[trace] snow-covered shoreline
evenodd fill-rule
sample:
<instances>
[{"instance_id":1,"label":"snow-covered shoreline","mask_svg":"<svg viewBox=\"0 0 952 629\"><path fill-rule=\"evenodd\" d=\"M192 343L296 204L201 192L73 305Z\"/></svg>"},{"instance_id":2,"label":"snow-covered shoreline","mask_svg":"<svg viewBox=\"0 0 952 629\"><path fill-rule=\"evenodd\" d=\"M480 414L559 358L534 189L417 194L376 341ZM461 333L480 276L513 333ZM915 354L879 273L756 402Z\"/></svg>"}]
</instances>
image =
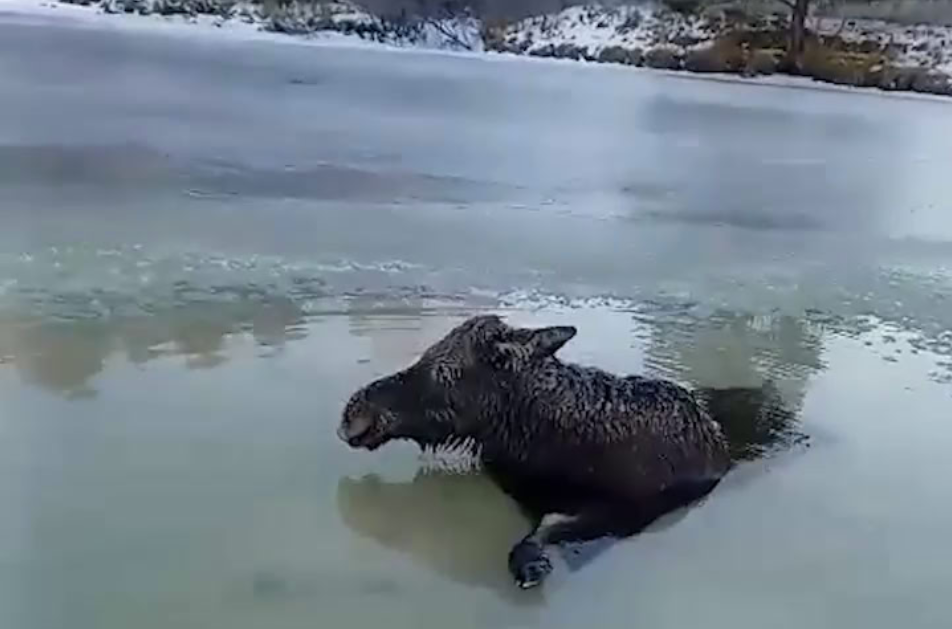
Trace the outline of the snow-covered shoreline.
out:
<instances>
[{"instance_id":1,"label":"snow-covered shoreline","mask_svg":"<svg viewBox=\"0 0 952 629\"><path fill-rule=\"evenodd\" d=\"M0 0L0 19L7 23L36 24L49 24L51 20L65 25L136 31L148 31L190 37L212 36L240 41L276 41L281 42L378 47L372 43L333 32L320 33L308 38L297 38L262 30L259 24L232 19L225 20L209 15L198 15L193 17L127 14L110 14L93 5L85 6L49 0Z\"/></svg>"},{"instance_id":2,"label":"snow-covered shoreline","mask_svg":"<svg viewBox=\"0 0 952 629\"><path fill-rule=\"evenodd\" d=\"M748 77L778 74L793 67L785 58L788 36L787 16L780 14L733 14L723 9L684 14L648 0L639 4L606 8L592 5L569 8L557 14L534 17L486 32L486 48L534 56L555 57L701 73L730 73ZM872 19L837 19L812 15L808 20L807 46L797 66L798 74L823 82L858 87L870 87L890 91L907 91L952 96L952 26L890 23Z\"/></svg>"},{"instance_id":3,"label":"snow-covered shoreline","mask_svg":"<svg viewBox=\"0 0 952 629\"><path fill-rule=\"evenodd\" d=\"M266 41L318 46L351 47L384 51L398 51L465 56L489 61L508 60L549 63L587 63L605 68L621 66L627 71L650 72L672 77L728 83L910 97L947 102L947 92L897 87L886 92L878 87L766 72L742 72L713 69L694 70L682 61L694 51L706 52L719 33L715 29L700 23L700 18L660 17L647 5L610 9L575 7L557 14L531 18L509 25L491 41L487 40L488 31L475 20L440 25L426 24L411 37L345 32L338 26L313 28L314 18L292 16L305 26L298 31L275 29L252 11L254 6L240 0L229 17L207 14L169 15L123 11L123 2L181 2L190 0L97 0L96 4L82 5L46 0L0 0L0 19L25 23L51 20L81 26L153 31L182 36L219 37L236 41ZM952 26L911 27L871 20L843 22L828 20L813 20L814 27L819 33L837 31L844 41L900 41L907 52L897 61L916 72L923 68L923 56L931 55L927 72L942 79L952 75ZM669 49L683 58L679 68L653 62L644 50ZM349 24L371 23L375 18L339 1L340 15ZM637 64L628 56L634 50L640 56ZM632 10L639 12L636 24L630 17Z\"/></svg>"}]
</instances>

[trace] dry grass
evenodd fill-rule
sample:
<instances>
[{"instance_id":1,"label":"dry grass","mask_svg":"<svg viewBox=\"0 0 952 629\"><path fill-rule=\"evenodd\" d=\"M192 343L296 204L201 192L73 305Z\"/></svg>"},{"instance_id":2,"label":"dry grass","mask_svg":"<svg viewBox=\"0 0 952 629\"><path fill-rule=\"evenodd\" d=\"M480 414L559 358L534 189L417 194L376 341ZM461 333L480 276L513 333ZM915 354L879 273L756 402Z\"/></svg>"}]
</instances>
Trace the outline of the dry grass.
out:
<instances>
[{"instance_id":1,"label":"dry grass","mask_svg":"<svg viewBox=\"0 0 952 629\"><path fill-rule=\"evenodd\" d=\"M880 83L884 69L890 64L887 58L882 52L851 52L824 45L814 41L807 44L803 59L803 69L805 73L815 78L833 83L857 86L876 86Z\"/></svg>"}]
</instances>

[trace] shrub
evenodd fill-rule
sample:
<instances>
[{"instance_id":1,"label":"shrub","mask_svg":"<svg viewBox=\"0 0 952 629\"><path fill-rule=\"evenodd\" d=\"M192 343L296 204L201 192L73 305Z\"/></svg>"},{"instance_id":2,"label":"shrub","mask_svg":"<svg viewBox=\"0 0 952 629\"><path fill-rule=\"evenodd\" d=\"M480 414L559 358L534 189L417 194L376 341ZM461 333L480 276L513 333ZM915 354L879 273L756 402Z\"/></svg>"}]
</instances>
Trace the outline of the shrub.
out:
<instances>
[{"instance_id":1,"label":"shrub","mask_svg":"<svg viewBox=\"0 0 952 629\"><path fill-rule=\"evenodd\" d=\"M597 58L600 63L611 63L629 65L641 65L643 56L640 49L628 49L621 46L610 46L601 50Z\"/></svg>"},{"instance_id":2,"label":"shrub","mask_svg":"<svg viewBox=\"0 0 952 629\"><path fill-rule=\"evenodd\" d=\"M669 47L658 47L649 50L645 55L644 63L649 67L659 69L680 69L682 63L682 59L677 50Z\"/></svg>"}]
</instances>

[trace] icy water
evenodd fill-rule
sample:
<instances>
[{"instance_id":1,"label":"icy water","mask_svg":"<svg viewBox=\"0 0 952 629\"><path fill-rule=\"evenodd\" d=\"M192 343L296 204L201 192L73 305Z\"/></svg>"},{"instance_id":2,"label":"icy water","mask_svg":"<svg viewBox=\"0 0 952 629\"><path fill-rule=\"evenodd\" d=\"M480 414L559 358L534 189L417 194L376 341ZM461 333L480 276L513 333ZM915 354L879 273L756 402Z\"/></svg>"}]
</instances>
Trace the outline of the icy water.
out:
<instances>
[{"instance_id":1,"label":"icy water","mask_svg":"<svg viewBox=\"0 0 952 629\"><path fill-rule=\"evenodd\" d=\"M6 16L0 18L0 627L7 629L411 627L949 627L948 531L952 529L952 384L952 200L952 109L946 104L912 99L718 83L619 69L162 35ZM478 474L459 473L400 444L371 454L349 451L333 435L343 402L354 388L406 363L463 317L488 310L529 325L571 323L580 329L563 356L617 370L667 375L696 386L749 386L773 380L796 419L782 430L807 438L740 466L705 503L583 562L564 556L543 590L516 592L505 570L505 553L527 526L513 505Z\"/></svg>"}]
</instances>

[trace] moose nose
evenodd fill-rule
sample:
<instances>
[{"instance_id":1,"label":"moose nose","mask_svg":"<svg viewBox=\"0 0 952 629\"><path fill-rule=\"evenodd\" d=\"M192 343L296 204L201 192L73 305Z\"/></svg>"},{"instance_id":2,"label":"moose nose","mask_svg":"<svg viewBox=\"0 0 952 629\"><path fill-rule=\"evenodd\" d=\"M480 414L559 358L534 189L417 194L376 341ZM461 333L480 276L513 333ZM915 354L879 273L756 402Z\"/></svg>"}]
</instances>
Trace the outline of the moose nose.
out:
<instances>
[{"instance_id":1,"label":"moose nose","mask_svg":"<svg viewBox=\"0 0 952 629\"><path fill-rule=\"evenodd\" d=\"M353 446L363 438L366 434L370 432L374 425L374 421L370 417L363 415L356 415L344 419L339 426L337 432L338 437L343 441Z\"/></svg>"},{"instance_id":2,"label":"moose nose","mask_svg":"<svg viewBox=\"0 0 952 629\"><path fill-rule=\"evenodd\" d=\"M350 437L347 430L346 426L342 423L337 429L336 433L339 439L345 442L348 442Z\"/></svg>"}]
</instances>

